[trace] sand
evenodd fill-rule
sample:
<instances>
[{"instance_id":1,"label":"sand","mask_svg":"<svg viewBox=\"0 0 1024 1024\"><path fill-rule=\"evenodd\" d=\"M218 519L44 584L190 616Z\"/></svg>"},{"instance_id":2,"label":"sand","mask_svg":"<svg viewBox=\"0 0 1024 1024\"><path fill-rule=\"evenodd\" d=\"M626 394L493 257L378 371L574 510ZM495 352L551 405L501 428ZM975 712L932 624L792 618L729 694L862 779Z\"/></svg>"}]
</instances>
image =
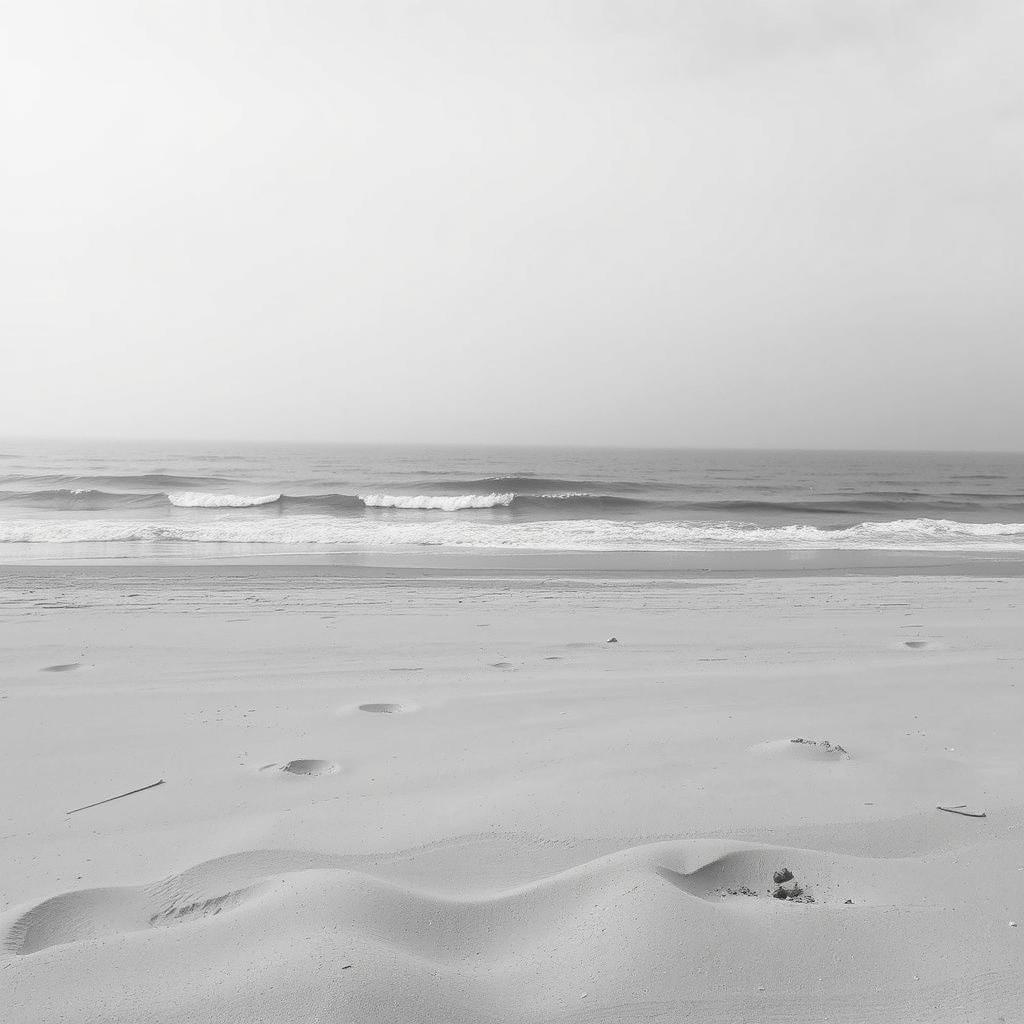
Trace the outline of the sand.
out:
<instances>
[{"instance_id":1,"label":"sand","mask_svg":"<svg viewBox=\"0 0 1024 1024\"><path fill-rule=\"evenodd\" d=\"M581 574L556 578L502 571L352 573L342 567L5 567L0 612L0 1019L25 1024L120 1022L618 1022L1019 1021L1024 990L1024 743L1024 579L1006 574L677 575ZM781 869L792 872L799 899L774 898ZM69 815L67 811L163 780L164 784ZM983 819L938 811L938 804L985 812Z\"/></svg>"}]
</instances>

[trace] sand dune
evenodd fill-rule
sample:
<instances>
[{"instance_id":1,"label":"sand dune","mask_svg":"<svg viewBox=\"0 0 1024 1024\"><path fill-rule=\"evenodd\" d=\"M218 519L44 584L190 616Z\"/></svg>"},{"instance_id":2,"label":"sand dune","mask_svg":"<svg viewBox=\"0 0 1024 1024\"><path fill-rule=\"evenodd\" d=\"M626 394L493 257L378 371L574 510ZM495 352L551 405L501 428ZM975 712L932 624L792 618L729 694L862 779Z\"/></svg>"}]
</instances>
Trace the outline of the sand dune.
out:
<instances>
[{"instance_id":1,"label":"sand dune","mask_svg":"<svg viewBox=\"0 0 1024 1024\"><path fill-rule=\"evenodd\" d=\"M984 955L965 947L951 965L946 944L925 939L944 929L964 936L979 916L953 855L928 861L869 859L811 850L708 840L664 842L626 849L513 889L462 896L437 895L340 866L345 858L313 853L260 851L219 858L152 885L71 892L2 915L0 929L15 993L35 990L18 1021L55 1020L59 1007L76 1006L75 1020L202 1020L215 993L221 1007L216 1020L277 1021L302 981L318 989L320 1021L350 1015L359 1020L425 1019L426 1007L452 1021L491 1020L501 1004L507 1021L530 1021L562 1016L584 997L597 1019L649 1019L637 1008L654 1001L670 1019L688 1020L688 1007L750 989L763 1003L789 1006L779 1020L809 1020L822 999L841 1010L852 989L893 993L913 1013L923 1013L954 974L964 984L991 985L1019 963L1017 941L991 944ZM772 874L785 864L814 898L798 904L772 899ZM136 965L115 991L77 988L83 977L108 977L127 961ZM895 964L891 950L908 941L916 947L910 962ZM795 985L806 998L793 999Z\"/></svg>"},{"instance_id":2,"label":"sand dune","mask_svg":"<svg viewBox=\"0 0 1024 1024\"><path fill-rule=\"evenodd\" d=\"M809 850L703 840L661 843L626 849L517 888L459 899L422 892L340 866L349 858L296 851L256 851L219 858L147 886L72 891L0 916L0 942L7 952L22 957L48 948L163 927L191 925L226 911L240 918L231 927L242 927L254 901L276 899L283 903L299 899L298 892L317 892L317 903L338 909L338 924L435 959L455 959L478 952L485 931L491 946L514 939L536 945L542 932L572 930L569 921L597 905L591 902L601 894L627 895L642 888L657 892L660 878L690 898L718 903L741 887L763 913L772 912L773 873L784 865L807 889L820 908L855 905L896 906L941 909L945 901L933 897L956 872L939 861L925 869L914 863L851 857ZM445 943L410 924L415 917L444 922ZM694 909L685 900L672 906L683 917ZM663 901L679 900L680 896L664 889Z\"/></svg>"}]
</instances>

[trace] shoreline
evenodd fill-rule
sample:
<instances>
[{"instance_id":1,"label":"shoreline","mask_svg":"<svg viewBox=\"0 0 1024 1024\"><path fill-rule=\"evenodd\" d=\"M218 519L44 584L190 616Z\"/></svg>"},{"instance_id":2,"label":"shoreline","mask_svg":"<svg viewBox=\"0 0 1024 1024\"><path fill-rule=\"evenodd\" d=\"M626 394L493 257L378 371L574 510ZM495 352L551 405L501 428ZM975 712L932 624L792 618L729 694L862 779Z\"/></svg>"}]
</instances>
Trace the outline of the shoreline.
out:
<instances>
[{"instance_id":1,"label":"shoreline","mask_svg":"<svg viewBox=\"0 0 1024 1024\"><path fill-rule=\"evenodd\" d=\"M387 579L408 577L469 579L480 577L587 579L592 577L665 579L791 577L860 575L895 576L1024 577L1024 553L943 551L734 551L712 552L576 552L475 550L467 552L448 549L443 551L363 552L268 551L255 554L249 551L235 555L220 551L203 558L173 553L158 557L143 555L94 556L26 557L7 560L0 551L0 577L81 569L100 570L107 573L181 570L213 575L226 570L249 570L254 575L274 576L291 573L303 577Z\"/></svg>"}]
</instances>

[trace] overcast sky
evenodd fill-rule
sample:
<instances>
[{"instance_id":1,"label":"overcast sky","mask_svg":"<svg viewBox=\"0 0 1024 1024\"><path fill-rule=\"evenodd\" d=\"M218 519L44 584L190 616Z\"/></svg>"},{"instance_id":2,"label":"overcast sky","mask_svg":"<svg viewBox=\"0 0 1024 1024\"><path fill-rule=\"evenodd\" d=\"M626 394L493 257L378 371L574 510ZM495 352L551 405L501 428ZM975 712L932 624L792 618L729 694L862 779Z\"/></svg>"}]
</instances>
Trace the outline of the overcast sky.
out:
<instances>
[{"instance_id":1,"label":"overcast sky","mask_svg":"<svg viewBox=\"0 0 1024 1024\"><path fill-rule=\"evenodd\" d=\"M191 438L829 447L1024 448L1024 5L1018 0L437 0L430 2L317 0L35 1L5 5L0 21L0 434Z\"/></svg>"}]
</instances>

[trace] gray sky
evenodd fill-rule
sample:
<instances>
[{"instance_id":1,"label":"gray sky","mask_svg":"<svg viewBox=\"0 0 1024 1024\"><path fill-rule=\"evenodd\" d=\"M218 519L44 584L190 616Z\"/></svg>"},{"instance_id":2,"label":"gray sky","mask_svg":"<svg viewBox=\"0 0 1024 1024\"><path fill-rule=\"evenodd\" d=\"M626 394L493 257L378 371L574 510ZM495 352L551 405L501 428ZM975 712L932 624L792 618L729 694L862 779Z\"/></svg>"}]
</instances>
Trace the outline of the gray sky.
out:
<instances>
[{"instance_id":1,"label":"gray sky","mask_svg":"<svg viewBox=\"0 0 1024 1024\"><path fill-rule=\"evenodd\" d=\"M129 2L32 0L0 12L0 433L145 437L829 447L1024 448L1024 5L1018 0L579 0L441 0L418 2L321 0Z\"/></svg>"}]
</instances>

